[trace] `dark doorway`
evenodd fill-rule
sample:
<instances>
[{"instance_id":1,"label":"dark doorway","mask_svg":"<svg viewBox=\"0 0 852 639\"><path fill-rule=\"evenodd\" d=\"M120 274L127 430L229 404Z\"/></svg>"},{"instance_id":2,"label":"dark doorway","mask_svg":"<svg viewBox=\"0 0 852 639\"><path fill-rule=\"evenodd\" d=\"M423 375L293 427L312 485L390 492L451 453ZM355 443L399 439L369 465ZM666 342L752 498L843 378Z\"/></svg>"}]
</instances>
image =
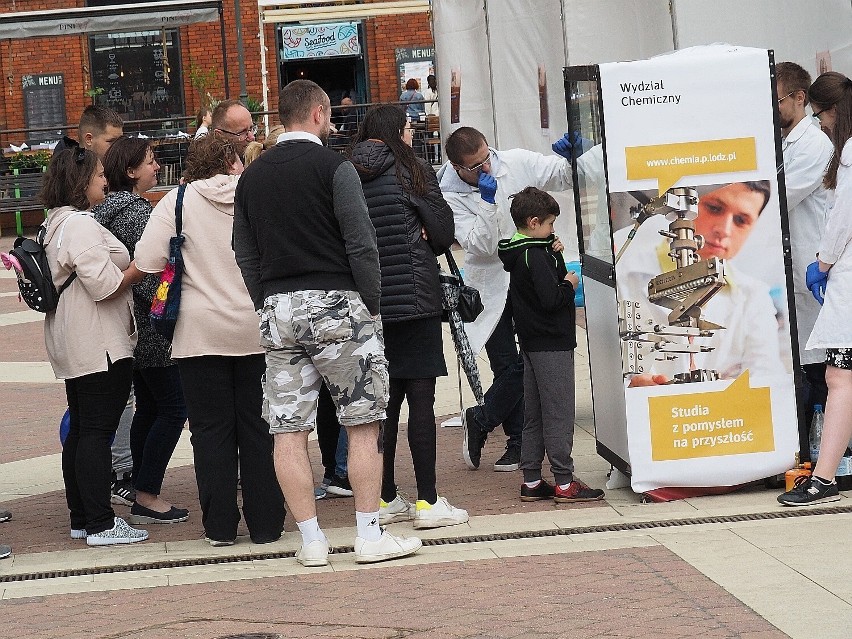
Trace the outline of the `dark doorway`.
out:
<instances>
[{"instance_id":1,"label":"dark doorway","mask_svg":"<svg viewBox=\"0 0 852 639\"><path fill-rule=\"evenodd\" d=\"M362 61L356 56L350 57L337 57L330 59L304 59L281 62L281 87L297 79L311 80L321 86L329 96L332 105L338 105L342 97L349 96L357 103L362 100L357 99L362 96L359 84L359 77L358 68Z\"/></svg>"}]
</instances>

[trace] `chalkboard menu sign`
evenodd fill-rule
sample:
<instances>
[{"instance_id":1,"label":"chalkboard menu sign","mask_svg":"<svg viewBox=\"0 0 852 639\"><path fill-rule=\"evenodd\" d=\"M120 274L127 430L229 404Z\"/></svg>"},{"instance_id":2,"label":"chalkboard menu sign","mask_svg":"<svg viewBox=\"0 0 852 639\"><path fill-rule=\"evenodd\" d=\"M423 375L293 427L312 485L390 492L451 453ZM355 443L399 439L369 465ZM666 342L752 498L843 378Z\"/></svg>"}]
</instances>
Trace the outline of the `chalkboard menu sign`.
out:
<instances>
[{"instance_id":1,"label":"chalkboard menu sign","mask_svg":"<svg viewBox=\"0 0 852 639\"><path fill-rule=\"evenodd\" d=\"M54 74L22 75L22 88L24 99L26 128L56 127L55 131L39 131L31 133L28 141L30 145L43 141L60 139L63 134L62 127L66 122L64 78L62 73Z\"/></svg>"}]
</instances>

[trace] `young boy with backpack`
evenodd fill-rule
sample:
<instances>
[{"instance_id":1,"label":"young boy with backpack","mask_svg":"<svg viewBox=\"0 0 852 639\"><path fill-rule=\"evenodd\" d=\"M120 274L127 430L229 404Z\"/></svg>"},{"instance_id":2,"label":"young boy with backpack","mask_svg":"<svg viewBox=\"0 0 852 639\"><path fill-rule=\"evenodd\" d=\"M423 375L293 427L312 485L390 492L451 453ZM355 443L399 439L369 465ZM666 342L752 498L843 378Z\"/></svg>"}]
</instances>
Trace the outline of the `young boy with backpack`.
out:
<instances>
[{"instance_id":1,"label":"young boy with backpack","mask_svg":"<svg viewBox=\"0 0 852 639\"><path fill-rule=\"evenodd\" d=\"M534 187L528 187L513 196L510 212L518 231L512 238L499 241L498 254L510 276L510 300L524 366L524 419L520 463L524 482L521 487L521 501L552 499L558 503L593 501L603 499L603 490L589 488L575 479L572 454L575 413L574 356L576 337L574 297L579 278L567 269L561 253L563 246L554 234L554 223L560 212L558 204L551 195ZM555 487L542 479L542 463L546 452L555 480Z\"/></svg>"}]
</instances>

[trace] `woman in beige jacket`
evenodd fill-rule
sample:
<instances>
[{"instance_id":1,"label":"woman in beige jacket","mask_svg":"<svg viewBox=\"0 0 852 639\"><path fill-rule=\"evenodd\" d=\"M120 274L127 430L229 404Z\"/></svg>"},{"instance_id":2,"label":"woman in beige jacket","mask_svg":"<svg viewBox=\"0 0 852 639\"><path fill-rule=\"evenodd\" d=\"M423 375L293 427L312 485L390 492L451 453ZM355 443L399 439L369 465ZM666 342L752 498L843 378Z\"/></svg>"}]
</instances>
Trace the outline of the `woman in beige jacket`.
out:
<instances>
[{"instance_id":1,"label":"woman in beige jacket","mask_svg":"<svg viewBox=\"0 0 852 639\"><path fill-rule=\"evenodd\" d=\"M147 531L131 528L123 519L116 517L110 503L111 463L110 441L115 433L129 394L132 377L132 358L136 337L130 286L143 276L132 264L126 248L90 215L87 209L103 200L106 186L102 164L94 153L79 147L64 150L54 156L47 171L41 196L44 206L50 209L46 222L45 245L53 281L58 291L73 273L76 277L62 294L56 309L46 314L44 329L48 356L56 377L64 380L70 415L70 429L62 451L62 468L71 522L71 538L86 538L88 545L126 544L148 539Z\"/></svg>"},{"instance_id":2,"label":"woman in beige jacket","mask_svg":"<svg viewBox=\"0 0 852 639\"><path fill-rule=\"evenodd\" d=\"M259 321L231 249L235 188L243 166L232 144L212 134L194 141L188 154L184 176L187 184L183 202L182 221L184 273L181 282L181 298L171 357L178 362L188 414L205 536L214 547L234 544L240 517L237 501L237 473L240 469L243 511L252 542L266 543L278 540L284 527L284 500L273 470L272 437L262 416L262 394L261 379L265 369L264 349L259 346ZM170 238L175 235L175 211L177 188L165 196L155 208L135 250L137 267L146 273L162 272L168 259Z\"/></svg>"}]
</instances>

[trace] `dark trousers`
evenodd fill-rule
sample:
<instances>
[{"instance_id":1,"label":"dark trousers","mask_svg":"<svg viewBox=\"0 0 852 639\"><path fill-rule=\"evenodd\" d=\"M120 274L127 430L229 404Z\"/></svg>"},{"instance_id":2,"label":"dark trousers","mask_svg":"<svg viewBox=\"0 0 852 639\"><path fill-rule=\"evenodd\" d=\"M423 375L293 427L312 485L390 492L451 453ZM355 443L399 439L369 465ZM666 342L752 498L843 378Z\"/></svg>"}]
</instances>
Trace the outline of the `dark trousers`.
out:
<instances>
[{"instance_id":1,"label":"dark trousers","mask_svg":"<svg viewBox=\"0 0 852 639\"><path fill-rule=\"evenodd\" d=\"M800 461L810 461L809 434L814 411L814 405L819 404L825 408L828 393L828 389L825 380L826 363L803 364L801 368L796 385L798 401L804 406L804 410L800 413L799 425Z\"/></svg>"},{"instance_id":2,"label":"dark trousers","mask_svg":"<svg viewBox=\"0 0 852 639\"><path fill-rule=\"evenodd\" d=\"M321 452L321 459L324 470L324 477L333 478L335 474L336 462L336 453L338 445L341 427L336 415L336 407L327 387L324 383L320 390L318 399L316 427L318 444Z\"/></svg>"},{"instance_id":3,"label":"dark trousers","mask_svg":"<svg viewBox=\"0 0 852 639\"><path fill-rule=\"evenodd\" d=\"M542 463L546 453L556 484L567 484L573 480L574 465L572 456L574 433L575 401L574 370L574 351L549 351L545 352L523 352L524 362L525 416L520 462L525 482L541 480Z\"/></svg>"},{"instance_id":4,"label":"dark trousers","mask_svg":"<svg viewBox=\"0 0 852 639\"><path fill-rule=\"evenodd\" d=\"M159 496L168 463L179 440L187 415L178 366L173 366L139 369L134 371L133 383L136 400L136 408L131 427L130 442L133 461L132 477L136 490Z\"/></svg>"},{"instance_id":5,"label":"dark trousers","mask_svg":"<svg viewBox=\"0 0 852 639\"><path fill-rule=\"evenodd\" d=\"M72 529L85 529L89 535L113 528L115 515L110 502L111 474L112 470L110 441L116 431L130 391L133 370L131 357L110 364L107 371L65 380L65 385L70 417L70 429L62 451L62 470Z\"/></svg>"},{"instance_id":6,"label":"dark trousers","mask_svg":"<svg viewBox=\"0 0 852 639\"><path fill-rule=\"evenodd\" d=\"M282 534L285 513L283 496L275 474L273 460L273 440L267 423L262 417L263 398L261 380L266 368L264 355L259 354L244 356L204 356L179 359L178 363L188 412L196 475L205 533L208 538L219 540L235 539L240 515L237 503L237 475L239 462L242 491L243 513L252 541L259 543L273 541Z\"/></svg>"},{"instance_id":7,"label":"dark trousers","mask_svg":"<svg viewBox=\"0 0 852 639\"><path fill-rule=\"evenodd\" d=\"M383 501L390 502L395 498L397 491L395 480L395 454L397 445L400 413L403 400L407 399L409 408L409 418L407 430L409 446L413 462L418 498L434 504L437 500L436 483L436 446L437 442L434 408L436 378L414 379L391 378L389 398L383 430L383 477L381 493Z\"/></svg>"},{"instance_id":8,"label":"dark trousers","mask_svg":"<svg viewBox=\"0 0 852 639\"><path fill-rule=\"evenodd\" d=\"M507 446L521 447L524 413L523 362L519 354L516 342L510 305L508 301L492 334L486 343L485 348L494 378L491 386L484 396L485 404L474 408L474 418L482 430L489 433L501 424L508 439Z\"/></svg>"}]
</instances>

